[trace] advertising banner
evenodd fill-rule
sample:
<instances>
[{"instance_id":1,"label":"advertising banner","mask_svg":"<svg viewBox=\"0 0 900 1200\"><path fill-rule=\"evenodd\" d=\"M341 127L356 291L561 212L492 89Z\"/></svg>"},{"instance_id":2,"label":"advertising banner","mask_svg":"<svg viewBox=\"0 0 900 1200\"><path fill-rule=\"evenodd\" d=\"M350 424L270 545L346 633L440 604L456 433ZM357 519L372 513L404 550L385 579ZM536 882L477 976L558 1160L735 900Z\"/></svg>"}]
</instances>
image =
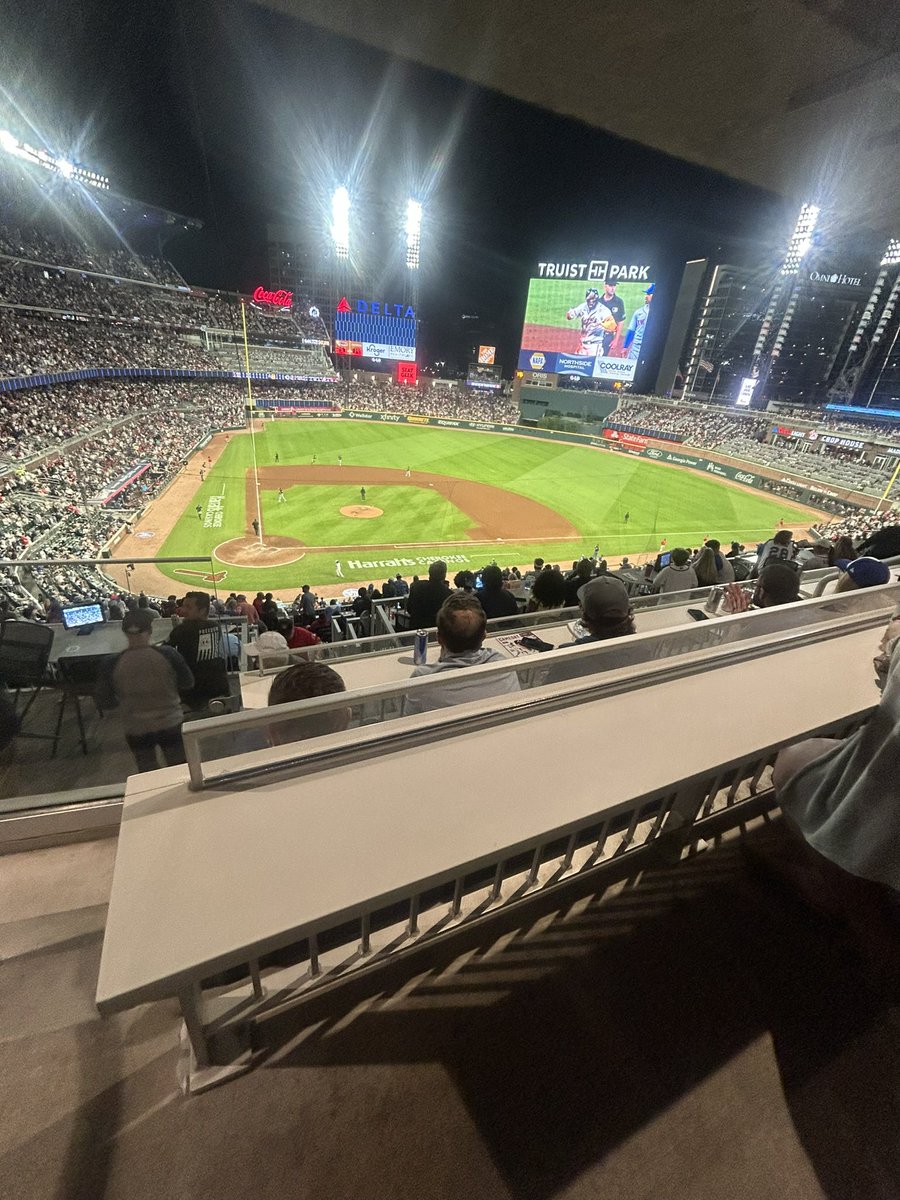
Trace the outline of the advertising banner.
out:
<instances>
[{"instance_id":1,"label":"advertising banner","mask_svg":"<svg viewBox=\"0 0 900 1200\"><path fill-rule=\"evenodd\" d=\"M649 439L644 436L622 431L616 429L604 428L602 432L602 438L619 443L626 446L641 447L645 447L649 445Z\"/></svg>"},{"instance_id":2,"label":"advertising banner","mask_svg":"<svg viewBox=\"0 0 900 1200\"><path fill-rule=\"evenodd\" d=\"M604 260L594 260L589 264L548 264L554 268L551 274L547 264L539 264L541 276L530 280L518 365L520 370L551 371L587 378L631 381L638 365L655 290L648 265L610 265Z\"/></svg>"}]
</instances>

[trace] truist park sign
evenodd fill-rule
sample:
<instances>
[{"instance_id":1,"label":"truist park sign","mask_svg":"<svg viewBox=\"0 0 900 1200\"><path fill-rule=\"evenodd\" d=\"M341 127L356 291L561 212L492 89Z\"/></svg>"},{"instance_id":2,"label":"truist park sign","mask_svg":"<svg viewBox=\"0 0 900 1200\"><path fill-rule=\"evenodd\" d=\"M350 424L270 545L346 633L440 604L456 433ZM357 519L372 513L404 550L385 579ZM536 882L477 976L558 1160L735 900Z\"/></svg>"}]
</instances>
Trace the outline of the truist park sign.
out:
<instances>
[{"instance_id":1,"label":"truist park sign","mask_svg":"<svg viewBox=\"0 0 900 1200\"><path fill-rule=\"evenodd\" d=\"M293 292L286 290L268 290L259 285L253 292L252 297L255 302L283 308L291 307L293 300Z\"/></svg>"}]
</instances>

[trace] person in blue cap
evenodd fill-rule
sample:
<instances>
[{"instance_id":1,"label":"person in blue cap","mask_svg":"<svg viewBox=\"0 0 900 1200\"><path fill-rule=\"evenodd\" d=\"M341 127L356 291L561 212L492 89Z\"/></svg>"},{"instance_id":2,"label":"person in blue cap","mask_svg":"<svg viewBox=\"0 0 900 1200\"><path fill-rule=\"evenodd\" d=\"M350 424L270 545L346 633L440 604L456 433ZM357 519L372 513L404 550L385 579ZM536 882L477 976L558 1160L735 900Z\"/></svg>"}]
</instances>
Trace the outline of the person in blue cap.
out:
<instances>
[{"instance_id":1,"label":"person in blue cap","mask_svg":"<svg viewBox=\"0 0 900 1200\"><path fill-rule=\"evenodd\" d=\"M627 359L637 361L639 357L646 324L648 318L655 285L651 283L646 290L643 305L634 312L624 338L624 343Z\"/></svg>"}]
</instances>

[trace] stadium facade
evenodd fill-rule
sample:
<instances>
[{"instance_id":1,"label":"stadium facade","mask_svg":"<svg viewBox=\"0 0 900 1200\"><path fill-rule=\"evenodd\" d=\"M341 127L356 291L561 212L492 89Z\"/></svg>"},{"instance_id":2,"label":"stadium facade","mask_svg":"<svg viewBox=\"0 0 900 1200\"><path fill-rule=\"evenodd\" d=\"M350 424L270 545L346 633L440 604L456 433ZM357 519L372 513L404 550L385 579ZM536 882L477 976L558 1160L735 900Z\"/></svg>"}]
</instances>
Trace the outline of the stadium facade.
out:
<instances>
[{"instance_id":1,"label":"stadium facade","mask_svg":"<svg viewBox=\"0 0 900 1200\"><path fill-rule=\"evenodd\" d=\"M762 408L772 401L814 406L829 403L900 410L900 311L900 264L813 251L790 280L776 269L701 260L686 264L681 293L656 389L664 393L677 392L682 385L685 398L703 402L739 404L744 381L753 379L751 407Z\"/></svg>"}]
</instances>

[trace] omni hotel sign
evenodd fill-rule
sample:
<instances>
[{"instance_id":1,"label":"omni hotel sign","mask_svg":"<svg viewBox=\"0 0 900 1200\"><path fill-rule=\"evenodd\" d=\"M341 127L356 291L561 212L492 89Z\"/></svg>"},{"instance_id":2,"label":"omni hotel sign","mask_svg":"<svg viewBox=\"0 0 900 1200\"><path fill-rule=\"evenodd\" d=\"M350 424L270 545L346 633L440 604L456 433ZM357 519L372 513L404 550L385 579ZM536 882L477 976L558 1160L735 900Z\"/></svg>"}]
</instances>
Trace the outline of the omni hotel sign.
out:
<instances>
[{"instance_id":1,"label":"omni hotel sign","mask_svg":"<svg viewBox=\"0 0 900 1200\"><path fill-rule=\"evenodd\" d=\"M268 290L259 285L252 294L252 298L256 303L260 303L282 308L288 308L292 306L293 300L293 292L286 290Z\"/></svg>"}]
</instances>

